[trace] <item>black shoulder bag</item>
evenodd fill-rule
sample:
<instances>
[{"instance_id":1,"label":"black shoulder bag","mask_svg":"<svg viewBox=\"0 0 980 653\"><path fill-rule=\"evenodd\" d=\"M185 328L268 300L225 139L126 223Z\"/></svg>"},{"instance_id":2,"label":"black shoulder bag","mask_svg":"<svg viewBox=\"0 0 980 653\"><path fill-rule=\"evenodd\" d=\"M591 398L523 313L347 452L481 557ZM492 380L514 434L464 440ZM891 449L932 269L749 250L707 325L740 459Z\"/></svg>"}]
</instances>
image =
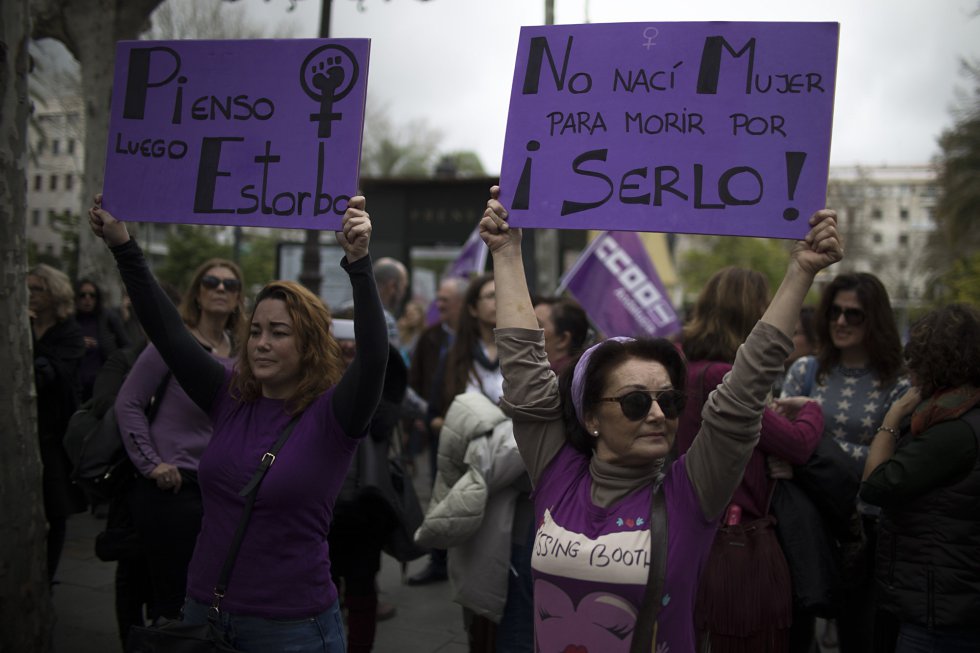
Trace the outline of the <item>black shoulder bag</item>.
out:
<instances>
[{"instance_id":1,"label":"black shoulder bag","mask_svg":"<svg viewBox=\"0 0 980 653\"><path fill-rule=\"evenodd\" d=\"M649 568L647 586L636 622L630 648L630 653L651 653L656 650L657 636L657 620L663 604L662 596L665 577L668 542L667 536L668 520L664 496L663 479L662 474L654 487L651 503L650 529L651 539L651 563Z\"/></svg>"},{"instance_id":2,"label":"black shoulder bag","mask_svg":"<svg viewBox=\"0 0 980 653\"><path fill-rule=\"evenodd\" d=\"M253 509L260 483L293 430L300 415L292 418L270 450L263 455L259 466L240 493L246 500L240 520L214 590L214 595L208 613L208 623L199 625L190 625L177 621L158 627L131 627L127 638L126 653L239 653L228 641L218 622L220 611L220 602L223 597Z\"/></svg>"}]
</instances>

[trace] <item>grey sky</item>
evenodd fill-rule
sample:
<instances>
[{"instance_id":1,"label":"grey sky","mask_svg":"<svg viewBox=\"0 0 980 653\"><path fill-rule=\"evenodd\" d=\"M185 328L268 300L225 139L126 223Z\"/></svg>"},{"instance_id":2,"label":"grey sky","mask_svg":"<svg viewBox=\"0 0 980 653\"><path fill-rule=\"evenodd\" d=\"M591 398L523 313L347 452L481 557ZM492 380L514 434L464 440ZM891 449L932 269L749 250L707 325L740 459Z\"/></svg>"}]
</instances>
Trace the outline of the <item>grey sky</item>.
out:
<instances>
[{"instance_id":1,"label":"grey sky","mask_svg":"<svg viewBox=\"0 0 980 653\"><path fill-rule=\"evenodd\" d=\"M816 2L748 0L689 0L681 4L644 0L555 0L556 23L593 22L673 21L690 20L840 21L841 35L831 164L924 164L939 151L935 139L950 123L955 88L968 86L959 72L961 57L980 57L979 0L823 0ZM334 0L332 36L372 38L369 86L370 102L387 105L393 120L400 124L421 117L443 132L442 150L476 150L489 173L499 172L519 27L544 23L544 0ZM298 0L295 11L287 14L288 0L242 0L251 16L273 23L284 19L294 24L298 37L316 37L319 23L320 0Z\"/></svg>"}]
</instances>

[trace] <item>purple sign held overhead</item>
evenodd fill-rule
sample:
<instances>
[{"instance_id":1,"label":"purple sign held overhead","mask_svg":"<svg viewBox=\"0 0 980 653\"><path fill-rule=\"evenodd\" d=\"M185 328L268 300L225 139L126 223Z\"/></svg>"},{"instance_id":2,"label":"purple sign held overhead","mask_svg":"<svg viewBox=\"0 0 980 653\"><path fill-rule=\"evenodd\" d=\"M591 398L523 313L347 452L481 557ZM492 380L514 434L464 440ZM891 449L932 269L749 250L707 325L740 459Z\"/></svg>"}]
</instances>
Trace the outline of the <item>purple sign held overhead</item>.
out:
<instances>
[{"instance_id":1,"label":"purple sign held overhead","mask_svg":"<svg viewBox=\"0 0 980 653\"><path fill-rule=\"evenodd\" d=\"M639 236L629 232L605 232L593 240L562 280L561 286L577 299L591 320L605 336L666 337L680 330L680 321L670 301L660 278Z\"/></svg>"},{"instance_id":2,"label":"purple sign held overhead","mask_svg":"<svg viewBox=\"0 0 980 653\"><path fill-rule=\"evenodd\" d=\"M572 25L521 28L501 173L502 199L515 226L672 232L800 238L808 231L807 217L825 204L833 109L839 25L835 23L788 23L681 22Z\"/></svg>"},{"instance_id":3,"label":"purple sign held overhead","mask_svg":"<svg viewBox=\"0 0 980 653\"><path fill-rule=\"evenodd\" d=\"M306 39L300 40L208 41L124 41L117 44L104 185L104 206L125 220L339 230L348 199L356 193L364 115L370 41L366 39Z\"/></svg>"}]
</instances>

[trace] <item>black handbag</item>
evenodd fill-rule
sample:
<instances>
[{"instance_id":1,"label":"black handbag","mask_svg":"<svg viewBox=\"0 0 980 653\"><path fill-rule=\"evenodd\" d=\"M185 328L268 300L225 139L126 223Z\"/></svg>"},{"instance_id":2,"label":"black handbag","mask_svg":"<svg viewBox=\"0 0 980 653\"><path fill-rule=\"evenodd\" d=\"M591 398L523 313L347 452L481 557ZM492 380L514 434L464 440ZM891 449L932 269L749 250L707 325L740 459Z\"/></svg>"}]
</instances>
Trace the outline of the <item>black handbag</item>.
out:
<instances>
[{"instance_id":1,"label":"black handbag","mask_svg":"<svg viewBox=\"0 0 980 653\"><path fill-rule=\"evenodd\" d=\"M244 509L214 590L214 596L208 614L208 623L196 625L173 622L157 627L144 627L134 626L130 628L125 649L126 653L241 653L229 643L225 634L218 624L220 612L220 602L223 597L253 509L260 483L298 421L300 415L296 415L291 420L269 451L263 455L259 467L239 494L246 498Z\"/></svg>"},{"instance_id":2,"label":"black handbag","mask_svg":"<svg viewBox=\"0 0 980 653\"><path fill-rule=\"evenodd\" d=\"M837 616L837 608L840 604L842 588L839 553L837 546L826 527L820 512L804 491L793 481L779 480L770 506L777 519L776 531L790 570L794 605L798 610L824 618L833 618Z\"/></svg>"}]
</instances>

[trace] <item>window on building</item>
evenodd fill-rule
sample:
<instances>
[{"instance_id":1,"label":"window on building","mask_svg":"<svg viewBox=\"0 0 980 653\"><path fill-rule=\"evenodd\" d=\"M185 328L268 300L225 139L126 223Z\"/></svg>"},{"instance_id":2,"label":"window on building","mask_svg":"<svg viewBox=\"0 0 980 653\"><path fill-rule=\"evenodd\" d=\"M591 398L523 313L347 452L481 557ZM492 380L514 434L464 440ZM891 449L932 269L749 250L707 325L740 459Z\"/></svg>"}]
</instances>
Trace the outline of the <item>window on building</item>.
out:
<instances>
[{"instance_id":1,"label":"window on building","mask_svg":"<svg viewBox=\"0 0 980 653\"><path fill-rule=\"evenodd\" d=\"M48 226L53 228L56 224L56 212L52 209L48 209L47 215L48 219Z\"/></svg>"},{"instance_id":2,"label":"window on building","mask_svg":"<svg viewBox=\"0 0 980 653\"><path fill-rule=\"evenodd\" d=\"M883 237L881 233L874 233L873 236L873 242L876 244L881 244L883 241Z\"/></svg>"},{"instance_id":3,"label":"window on building","mask_svg":"<svg viewBox=\"0 0 980 653\"><path fill-rule=\"evenodd\" d=\"M75 153L75 147L76 143L75 139L68 139L67 144L67 152L70 156L71 155Z\"/></svg>"},{"instance_id":4,"label":"window on building","mask_svg":"<svg viewBox=\"0 0 980 653\"><path fill-rule=\"evenodd\" d=\"M37 150L39 155L43 155L46 149L47 142L42 138L37 141Z\"/></svg>"},{"instance_id":5,"label":"window on building","mask_svg":"<svg viewBox=\"0 0 980 653\"><path fill-rule=\"evenodd\" d=\"M898 240L899 244L903 246L907 246L909 243L909 238L908 234L900 234Z\"/></svg>"},{"instance_id":6,"label":"window on building","mask_svg":"<svg viewBox=\"0 0 980 653\"><path fill-rule=\"evenodd\" d=\"M34 181L34 191L38 191L42 190L43 184L43 179L41 175L36 175Z\"/></svg>"},{"instance_id":7,"label":"window on building","mask_svg":"<svg viewBox=\"0 0 980 653\"><path fill-rule=\"evenodd\" d=\"M51 143L52 152L53 156L59 154L60 148L60 143L58 139L53 139Z\"/></svg>"},{"instance_id":8,"label":"window on building","mask_svg":"<svg viewBox=\"0 0 980 653\"><path fill-rule=\"evenodd\" d=\"M38 209L32 209L31 216L32 226L36 227L40 227L41 223L41 211Z\"/></svg>"},{"instance_id":9,"label":"window on building","mask_svg":"<svg viewBox=\"0 0 980 653\"><path fill-rule=\"evenodd\" d=\"M910 216L909 209L907 208L901 208L899 213L900 217L901 220L906 221L908 220Z\"/></svg>"},{"instance_id":10,"label":"window on building","mask_svg":"<svg viewBox=\"0 0 980 653\"><path fill-rule=\"evenodd\" d=\"M73 175L69 173L65 175L65 189L70 191L73 187Z\"/></svg>"},{"instance_id":11,"label":"window on building","mask_svg":"<svg viewBox=\"0 0 980 653\"><path fill-rule=\"evenodd\" d=\"M46 244L45 249L47 255L52 256L54 255L54 246L51 244Z\"/></svg>"},{"instance_id":12,"label":"window on building","mask_svg":"<svg viewBox=\"0 0 980 653\"><path fill-rule=\"evenodd\" d=\"M57 190L57 175L52 174L50 177L49 190L53 191Z\"/></svg>"},{"instance_id":13,"label":"window on building","mask_svg":"<svg viewBox=\"0 0 980 653\"><path fill-rule=\"evenodd\" d=\"M882 218L882 212L880 208L876 207L872 209L871 214L872 219L877 220L881 220Z\"/></svg>"}]
</instances>

